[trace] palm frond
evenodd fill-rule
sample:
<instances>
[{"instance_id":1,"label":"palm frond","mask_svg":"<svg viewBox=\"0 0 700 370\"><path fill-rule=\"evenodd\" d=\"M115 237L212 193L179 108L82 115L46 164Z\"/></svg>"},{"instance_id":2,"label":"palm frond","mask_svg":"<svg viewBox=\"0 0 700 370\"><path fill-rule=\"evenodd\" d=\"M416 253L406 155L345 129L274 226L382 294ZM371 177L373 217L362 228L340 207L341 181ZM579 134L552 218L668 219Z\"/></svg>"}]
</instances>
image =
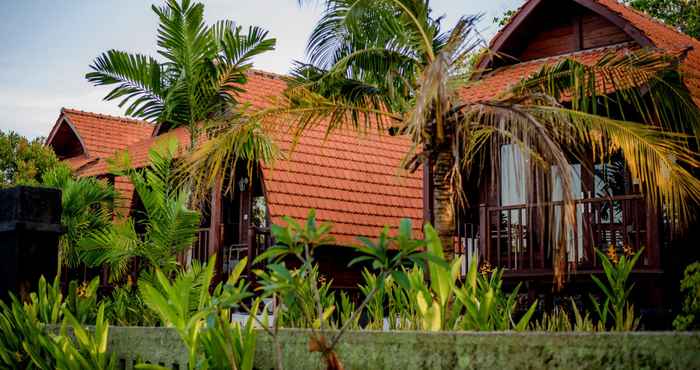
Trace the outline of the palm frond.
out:
<instances>
[{"instance_id":1,"label":"palm frond","mask_svg":"<svg viewBox=\"0 0 700 370\"><path fill-rule=\"evenodd\" d=\"M564 59L554 64L545 66L531 76L520 82L511 92L517 95L543 93L553 97L571 101L572 108L580 111L660 126L667 130L679 132L690 132L700 139L700 111L693 101L684 81L697 77L687 74L683 75L677 70L681 60L676 56L665 54L658 51L644 49L624 54L610 52L594 63L589 65L570 58ZM637 115L629 115L632 111Z\"/></svg>"},{"instance_id":2,"label":"palm frond","mask_svg":"<svg viewBox=\"0 0 700 370\"><path fill-rule=\"evenodd\" d=\"M700 181L689 172L688 168L700 168L700 160L697 153L688 147L688 142L691 137L684 134L666 131L660 128L633 122L617 120L588 113L560 108L532 106L526 109L556 125L553 130L566 129L571 135L571 140L590 147L595 159L606 159L617 153L621 153L627 168L633 178L639 181L642 193L645 194L651 205L658 209L663 206L672 218L683 223L692 219L692 206L700 203Z\"/></svg>"},{"instance_id":3,"label":"palm frond","mask_svg":"<svg viewBox=\"0 0 700 370\"><path fill-rule=\"evenodd\" d=\"M153 58L137 54L129 54L125 52L114 50L110 50L98 57L90 67L93 71L86 74L87 81L99 86L110 85L118 85L105 96L105 100L114 100L121 99L119 107L127 105L126 114L135 117L146 119L156 119L163 113L167 89L163 82L163 71L161 65Z\"/></svg>"},{"instance_id":4,"label":"palm frond","mask_svg":"<svg viewBox=\"0 0 700 370\"><path fill-rule=\"evenodd\" d=\"M79 248L80 258L89 266L95 267L104 265L109 266L111 282L121 281L130 270L130 262L134 257L142 255L143 251L136 233L133 220L129 219L117 222L109 228L93 231L86 237L80 241Z\"/></svg>"},{"instance_id":5,"label":"palm frond","mask_svg":"<svg viewBox=\"0 0 700 370\"><path fill-rule=\"evenodd\" d=\"M207 196L209 190L216 186L223 186L225 190L230 190L237 178L237 170L242 164L247 170L247 175L251 178L261 162L269 166L281 157L281 153L273 138L274 134L269 126L262 123L266 121L238 112L225 120L210 121L205 130L208 139L201 144L181 162L178 171L179 177L189 179L192 183L195 190L194 197L200 199ZM222 179L227 179L227 183L221 184Z\"/></svg>"},{"instance_id":6,"label":"palm frond","mask_svg":"<svg viewBox=\"0 0 700 370\"><path fill-rule=\"evenodd\" d=\"M67 232L60 237L60 247L61 263L71 267L77 266L80 262L78 247L81 240L90 232L102 230L110 225L116 191L105 182L92 178L75 178L68 167L59 166L44 174L42 179L43 185L60 189L62 196L62 205L61 222Z\"/></svg>"}]
</instances>

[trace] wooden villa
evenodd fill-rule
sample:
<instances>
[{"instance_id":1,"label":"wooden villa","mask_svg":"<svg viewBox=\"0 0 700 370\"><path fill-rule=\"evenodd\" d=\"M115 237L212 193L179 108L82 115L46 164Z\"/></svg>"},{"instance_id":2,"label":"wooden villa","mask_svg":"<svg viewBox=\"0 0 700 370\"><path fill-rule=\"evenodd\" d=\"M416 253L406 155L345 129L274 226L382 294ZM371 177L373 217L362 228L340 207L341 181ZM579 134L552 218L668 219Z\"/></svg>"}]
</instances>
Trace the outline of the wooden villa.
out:
<instances>
[{"instance_id":1,"label":"wooden villa","mask_svg":"<svg viewBox=\"0 0 700 370\"><path fill-rule=\"evenodd\" d=\"M337 132L324 142L322 129L306 132L291 156L270 167L261 163L252 180L243 175L236 179L234 191L226 194L218 190L213 193L192 258L204 259L213 254L218 254L222 273L242 256L254 256L271 241L266 228L286 215L299 219L304 218L310 208L316 209L319 220L332 223L337 245L320 250L321 272L329 276L338 288L354 288L358 280L358 271L346 268L351 254L346 246L353 244L358 236L376 237L384 225L396 227L402 218L411 218L417 233L424 221L431 221L431 201L427 169L410 174L399 170L400 162L410 143L407 138L372 133L362 137L352 132ZM493 98L543 66L565 57L572 57L585 63L594 63L611 52L621 54L644 47L682 56L684 70L700 73L700 42L613 0L528 0L490 43L491 50L502 57L488 57L480 60L478 82L463 90L461 96L466 102ZM612 163L574 164L577 203L576 210L577 225L565 230L571 280L602 270L593 250L612 245L645 250L636 275L650 282L650 300L661 300L665 270L678 268L673 261L687 259L693 255L693 236L678 237L665 221L662 210L651 208L635 182L623 168ZM472 208L459 211L455 249L469 257L478 250L483 262L505 269L505 276L513 281L532 281L531 289L552 283L551 247L542 233L543 225L561 222L561 195L555 188L547 198L534 200L523 191L514 173L517 160L501 149L500 175L491 180L486 173L479 186L469 191ZM107 161L118 151L129 150L134 165L140 167L148 164L147 152L156 142L174 137L182 143L190 142L186 128L158 129L145 122L67 109L63 109L47 141L60 157L72 166L79 176L95 176L109 179L122 194L120 213L128 214L139 207L131 185L124 179L110 175ZM255 107L265 107L268 97L283 93L285 84L281 76L254 70L239 100ZM533 209L543 204L550 204L554 210L546 219L532 216ZM283 151L291 148L292 136L280 132L276 139ZM700 107L700 85L690 85L695 100Z\"/></svg>"}]
</instances>

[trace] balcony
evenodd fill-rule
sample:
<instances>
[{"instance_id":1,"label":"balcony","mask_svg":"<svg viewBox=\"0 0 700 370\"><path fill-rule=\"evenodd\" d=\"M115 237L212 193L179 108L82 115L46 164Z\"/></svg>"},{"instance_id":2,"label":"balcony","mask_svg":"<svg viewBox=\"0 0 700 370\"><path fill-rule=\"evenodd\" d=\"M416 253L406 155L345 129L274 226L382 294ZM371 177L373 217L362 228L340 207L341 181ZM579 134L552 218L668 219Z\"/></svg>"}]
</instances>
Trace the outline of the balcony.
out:
<instances>
[{"instance_id":1,"label":"balcony","mask_svg":"<svg viewBox=\"0 0 700 370\"><path fill-rule=\"evenodd\" d=\"M658 216L649 209L646 201L642 195L626 195L604 198L588 198L575 201L575 225L564 225L564 204L560 202L497 207L483 205L477 209L470 209L465 212L464 222L458 223L458 250L465 254L469 260L478 254L482 262L503 269L505 276L534 276L551 275L553 271L553 247L560 243L566 243L568 270L582 272L596 272L602 269L595 248L604 252L612 246L618 253L638 251L644 247L643 254L637 265L638 269L652 271L659 269Z\"/></svg>"}]
</instances>

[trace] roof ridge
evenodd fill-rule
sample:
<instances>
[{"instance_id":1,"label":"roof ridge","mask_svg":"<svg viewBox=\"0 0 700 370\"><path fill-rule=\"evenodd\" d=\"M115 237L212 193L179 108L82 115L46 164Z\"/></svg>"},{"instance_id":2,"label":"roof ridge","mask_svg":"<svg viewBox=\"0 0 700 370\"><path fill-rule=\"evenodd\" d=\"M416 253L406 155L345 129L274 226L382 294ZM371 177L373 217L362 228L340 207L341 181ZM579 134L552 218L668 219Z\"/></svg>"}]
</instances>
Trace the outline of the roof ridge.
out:
<instances>
[{"instance_id":1,"label":"roof ridge","mask_svg":"<svg viewBox=\"0 0 700 370\"><path fill-rule=\"evenodd\" d=\"M616 12L621 18L626 18L624 14L617 10L610 7L608 2L611 1L627 10L652 22L656 24L664 27L671 31L672 31L695 42L700 43L700 40L696 39L693 37L679 30L657 18L643 11L634 8L628 5L617 0L594 0L598 3L606 7L611 11ZM634 26L639 30L645 34L645 35L650 36L646 30L642 28Z\"/></svg>"},{"instance_id":2,"label":"roof ridge","mask_svg":"<svg viewBox=\"0 0 700 370\"><path fill-rule=\"evenodd\" d=\"M63 107L61 110L61 114L68 113L86 116L98 118L106 119L128 123L143 125L153 126L152 123L145 120L142 120L131 118L126 117L109 115L100 113L85 111L77 109L67 108Z\"/></svg>"}]
</instances>

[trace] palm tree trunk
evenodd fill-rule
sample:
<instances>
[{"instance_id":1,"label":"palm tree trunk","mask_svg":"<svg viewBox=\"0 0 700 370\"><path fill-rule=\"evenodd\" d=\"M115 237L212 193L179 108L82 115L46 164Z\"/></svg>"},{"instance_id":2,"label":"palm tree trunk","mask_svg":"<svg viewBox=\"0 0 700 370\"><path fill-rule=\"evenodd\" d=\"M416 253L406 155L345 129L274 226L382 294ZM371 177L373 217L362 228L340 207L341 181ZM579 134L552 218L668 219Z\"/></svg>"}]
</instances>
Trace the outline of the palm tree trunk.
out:
<instances>
[{"instance_id":1,"label":"palm tree trunk","mask_svg":"<svg viewBox=\"0 0 700 370\"><path fill-rule=\"evenodd\" d=\"M432 180L433 188L433 209L434 227L442 243L445 257L448 261L452 261L455 255L454 246L455 225L454 192L449 176L454 164L455 159L449 148L438 153L434 163Z\"/></svg>"}]
</instances>

